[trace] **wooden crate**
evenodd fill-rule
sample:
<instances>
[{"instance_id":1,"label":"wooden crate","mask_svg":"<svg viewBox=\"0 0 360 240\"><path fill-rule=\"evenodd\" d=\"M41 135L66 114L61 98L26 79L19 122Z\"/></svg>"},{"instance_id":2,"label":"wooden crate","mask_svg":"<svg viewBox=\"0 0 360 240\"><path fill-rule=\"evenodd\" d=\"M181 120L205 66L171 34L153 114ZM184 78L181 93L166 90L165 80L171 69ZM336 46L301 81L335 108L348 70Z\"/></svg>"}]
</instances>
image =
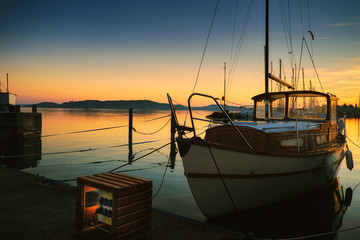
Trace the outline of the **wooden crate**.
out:
<instances>
[{"instance_id":1,"label":"wooden crate","mask_svg":"<svg viewBox=\"0 0 360 240\"><path fill-rule=\"evenodd\" d=\"M82 177L78 177L77 182L76 213L76 225L79 230L85 231L95 227L100 228L112 235L110 239L127 239L150 231L152 196L152 181L115 172L106 172L104 173L96 174ZM111 216L105 216L105 212L101 214L97 213L102 206L99 202L100 198L104 193L108 194L103 199L107 204L102 210L107 208L106 212L112 211ZM110 204L110 199L113 202Z\"/></svg>"}]
</instances>

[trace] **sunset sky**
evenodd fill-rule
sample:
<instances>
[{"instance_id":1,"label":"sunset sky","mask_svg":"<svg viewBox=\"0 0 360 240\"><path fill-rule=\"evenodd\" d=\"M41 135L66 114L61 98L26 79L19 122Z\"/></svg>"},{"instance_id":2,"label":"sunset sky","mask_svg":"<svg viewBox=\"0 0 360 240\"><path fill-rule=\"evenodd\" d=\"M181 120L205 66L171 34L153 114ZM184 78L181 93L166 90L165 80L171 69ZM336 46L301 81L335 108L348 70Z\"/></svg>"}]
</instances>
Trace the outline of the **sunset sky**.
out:
<instances>
[{"instance_id":1,"label":"sunset sky","mask_svg":"<svg viewBox=\"0 0 360 240\"><path fill-rule=\"evenodd\" d=\"M1 0L0 5L0 89L6 92L6 73L9 73L9 91L18 95L18 104L49 101L58 103L91 99L104 100L134 100L145 99L160 102L166 102L166 93L170 93L176 101L185 104L193 89L217 0L64 0ZM325 92L331 92L340 98L340 103L355 104L360 95L360 0L291 0L290 5L291 31L295 63L299 66L303 36L313 54L315 65ZM236 0L221 0L219 5L195 91L212 95L220 98L223 94L224 62L228 63L227 76L229 87L227 100L241 104L250 104L252 96L264 92L264 0L254 0L236 67L235 73L230 76L232 42L236 4ZM270 0L270 59L273 63L274 74L278 76L279 58L282 59L288 82L291 77L291 69L286 38L280 6L282 6L287 22L289 17L288 1ZM304 44L301 65L305 70L305 87L308 88L310 80L317 91L323 91L313 69L307 49ZM239 0L234 45L234 50L243 26L250 0ZM315 39L311 41L308 29L312 32Z\"/></svg>"}]
</instances>

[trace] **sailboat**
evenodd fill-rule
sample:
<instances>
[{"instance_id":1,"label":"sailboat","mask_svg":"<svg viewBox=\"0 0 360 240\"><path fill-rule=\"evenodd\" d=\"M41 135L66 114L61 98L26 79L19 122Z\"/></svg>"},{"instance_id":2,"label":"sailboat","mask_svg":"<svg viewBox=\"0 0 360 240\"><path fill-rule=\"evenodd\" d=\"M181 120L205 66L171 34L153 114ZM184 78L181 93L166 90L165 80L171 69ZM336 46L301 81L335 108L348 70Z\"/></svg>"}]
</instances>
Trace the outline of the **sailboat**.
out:
<instances>
[{"instance_id":1,"label":"sailboat","mask_svg":"<svg viewBox=\"0 0 360 240\"><path fill-rule=\"evenodd\" d=\"M311 193L330 185L337 176L343 159L347 156L350 163L352 160L351 153L348 149L342 122L336 117L336 108L338 99L335 95L311 90L297 90L289 84L269 74L268 68L269 34L268 25L269 0L266 4L265 68L265 92L253 97L254 109L252 120L247 122L233 121L227 113L213 96L200 93L194 93L189 96L188 103L191 126L184 126L179 124L172 100L168 93L168 99L174 123L178 132L177 143L184 167L184 172L195 200L205 217L209 219L270 205ZM195 97L201 97L210 99L214 101L227 119L225 122L213 122L206 131L205 136L201 137L195 128L191 100ZM268 92L269 77L293 90L278 92Z\"/></svg>"}]
</instances>

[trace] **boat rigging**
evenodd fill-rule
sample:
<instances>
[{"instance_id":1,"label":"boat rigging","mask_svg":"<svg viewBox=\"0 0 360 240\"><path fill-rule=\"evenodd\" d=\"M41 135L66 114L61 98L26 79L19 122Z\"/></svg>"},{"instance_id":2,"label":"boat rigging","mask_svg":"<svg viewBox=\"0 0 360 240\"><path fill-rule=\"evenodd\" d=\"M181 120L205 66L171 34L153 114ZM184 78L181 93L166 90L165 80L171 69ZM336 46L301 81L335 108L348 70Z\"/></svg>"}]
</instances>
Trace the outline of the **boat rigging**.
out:
<instances>
[{"instance_id":1,"label":"boat rigging","mask_svg":"<svg viewBox=\"0 0 360 240\"><path fill-rule=\"evenodd\" d=\"M286 84L292 91L269 92L269 79L282 80L269 73L269 0L266 0L266 12L264 56L265 80L265 92L253 97L254 107L252 121L234 121L213 96L200 93L192 93L188 99L188 104L191 122L190 127L178 123L175 109L169 94L168 99L172 115L178 133L177 142L187 179L194 197L202 213L209 219L277 203L313 192L331 184L336 178L345 155L351 171L352 157L346 141L346 134L340 126L342 122L336 115L336 107L338 99L332 94L310 90L296 90L293 85ZM207 98L215 102L226 119L223 123L199 119L194 116L191 102L194 97ZM204 137L197 134L195 124L198 120L210 122Z\"/></svg>"}]
</instances>

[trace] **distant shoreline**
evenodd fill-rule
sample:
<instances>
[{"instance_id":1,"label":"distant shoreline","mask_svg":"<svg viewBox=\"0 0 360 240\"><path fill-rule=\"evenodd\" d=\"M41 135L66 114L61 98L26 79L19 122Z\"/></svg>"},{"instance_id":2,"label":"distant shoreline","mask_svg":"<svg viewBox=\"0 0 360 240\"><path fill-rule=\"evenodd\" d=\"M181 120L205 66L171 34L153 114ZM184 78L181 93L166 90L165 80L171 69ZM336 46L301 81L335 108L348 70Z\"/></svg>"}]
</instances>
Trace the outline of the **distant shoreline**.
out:
<instances>
[{"instance_id":1,"label":"distant shoreline","mask_svg":"<svg viewBox=\"0 0 360 240\"><path fill-rule=\"evenodd\" d=\"M158 103L153 101L147 100L118 100L114 101L110 100L106 101L92 100L86 100L84 101L73 101L65 102L60 104L51 102L44 102L36 104L38 108L55 108L78 109L130 109L128 108L137 109L162 110L170 110L169 104L165 103ZM360 118L360 109L358 106L348 105L345 104L341 106L337 106L337 113L338 117L344 117L345 114L347 118ZM220 111L216 105L207 105L209 106L197 107L192 108L195 110ZM176 110L186 110L187 107L180 105L175 105ZM240 111L240 107L234 107L228 106L228 110L233 111ZM26 105L21 105L24 107L31 107L33 104L28 104Z\"/></svg>"},{"instance_id":2,"label":"distant shoreline","mask_svg":"<svg viewBox=\"0 0 360 240\"><path fill-rule=\"evenodd\" d=\"M65 102L60 104L51 102L44 102L36 104L38 108L55 108L78 109L130 109L128 108L137 109L166 110L170 110L169 103L158 103L153 101L147 100L118 100L114 101L110 100L106 101L92 100L86 100L84 101L73 101ZM219 111L218 105L207 105L209 106L197 107L192 108L195 110L200 110ZM180 105L175 105L176 110L187 110L187 107ZM230 111L238 111L241 109L238 107L228 107ZM27 104L23 107L31 107L33 104Z\"/></svg>"}]
</instances>

